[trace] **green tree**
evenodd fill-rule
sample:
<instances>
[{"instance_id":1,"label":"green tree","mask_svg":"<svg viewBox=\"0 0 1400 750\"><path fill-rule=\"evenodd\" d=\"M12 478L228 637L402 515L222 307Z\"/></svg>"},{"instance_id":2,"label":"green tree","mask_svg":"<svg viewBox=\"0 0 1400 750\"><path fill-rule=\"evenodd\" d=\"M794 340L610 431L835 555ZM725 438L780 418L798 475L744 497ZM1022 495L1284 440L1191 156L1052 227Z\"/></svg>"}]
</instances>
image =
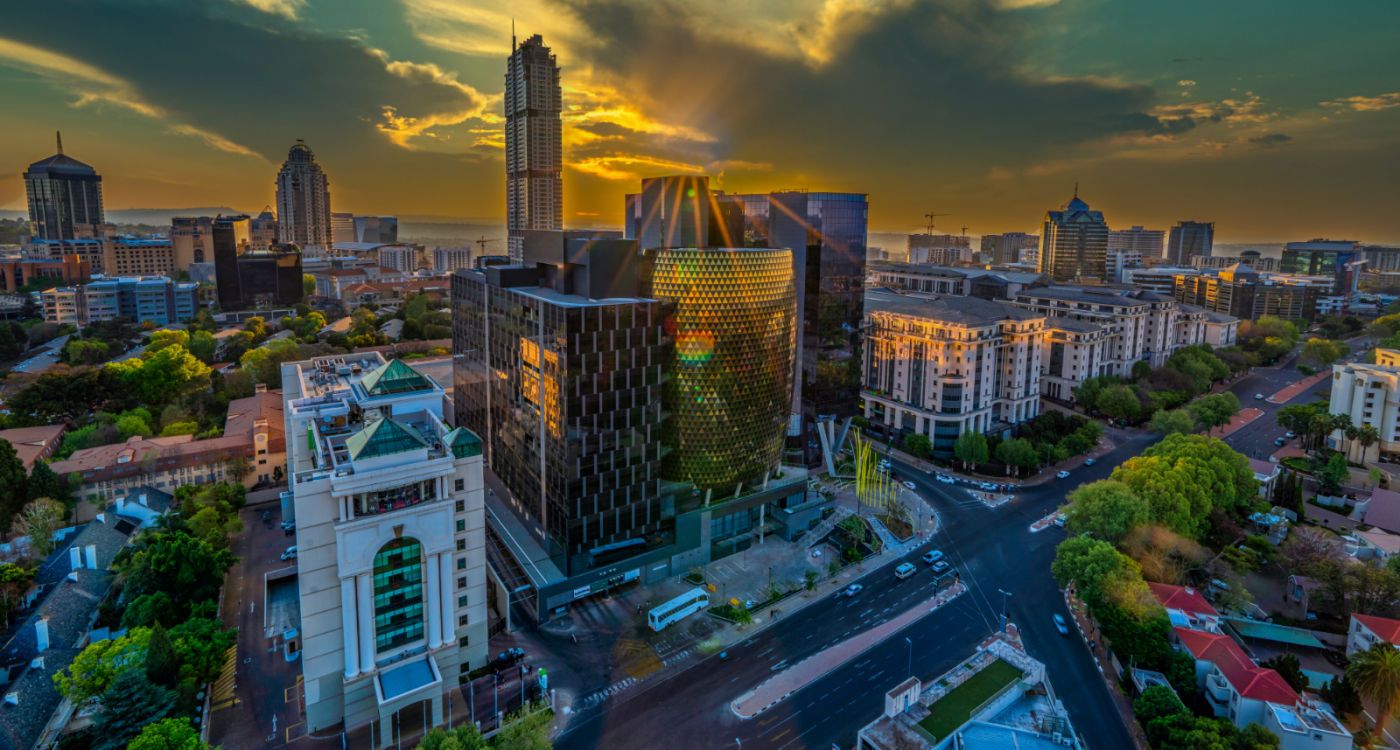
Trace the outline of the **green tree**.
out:
<instances>
[{"instance_id":1,"label":"green tree","mask_svg":"<svg viewBox=\"0 0 1400 750\"><path fill-rule=\"evenodd\" d=\"M1180 433L1189 434L1196 430L1196 418L1191 412L1185 409L1158 409L1153 415L1149 423L1149 428L1158 434L1165 435Z\"/></svg>"},{"instance_id":2,"label":"green tree","mask_svg":"<svg viewBox=\"0 0 1400 750\"><path fill-rule=\"evenodd\" d=\"M27 476L23 465L12 444L4 440L0 440L0 530L9 531L15 519L28 501Z\"/></svg>"},{"instance_id":3,"label":"green tree","mask_svg":"<svg viewBox=\"0 0 1400 750\"><path fill-rule=\"evenodd\" d=\"M1227 424L1240 411L1240 404L1237 397L1232 393L1227 391L1222 393L1203 396L1190 405L1191 412L1195 419L1203 425L1210 431Z\"/></svg>"},{"instance_id":4,"label":"green tree","mask_svg":"<svg viewBox=\"0 0 1400 750\"><path fill-rule=\"evenodd\" d=\"M1098 606L1107 601L1110 583L1136 568L1136 563L1115 549L1111 543L1083 535L1068 538L1058 546L1052 566L1052 572L1062 587L1073 584L1080 598L1092 606Z\"/></svg>"},{"instance_id":5,"label":"green tree","mask_svg":"<svg viewBox=\"0 0 1400 750\"><path fill-rule=\"evenodd\" d=\"M101 697L101 708L94 720L95 750L119 750L138 735L144 727L165 718L174 710L177 698L173 691L152 683L141 669L129 669L118 674Z\"/></svg>"},{"instance_id":6,"label":"green tree","mask_svg":"<svg viewBox=\"0 0 1400 750\"><path fill-rule=\"evenodd\" d=\"M257 340L263 340L268 334L268 330L265 318L258 316L254 316L247 319L244 323L244 330L251 334Z\"/></svg>"},{"instance_id":7,"label":"green tree","mask_svg":"<svg viewBox=\"0 0 1400 750\"><path fill-rule=\"evenodd\" d=\"M1119 382L1117 378L1109 376L1098 376L1087 379L1072 390L1073 399L1083 405L1086 410L1095 410L1099 396L1106 387Z\"/></svg>"},{"instance_id":8,"label":"green tree","mask_svg":"<svg viewBox=\"0 0 1400 750\"><path fill-rule=\"evenodd\" d=\"M44 560L54 548L53 534L64 525L67 515L67 509L63 504L47 497L40 497L29 502L14 520L14 532L29 536L31 548L37 560Z\"/></svg>"},{"instance_id":9,"label":"green tree","mask_svg":"<svg viewBox=\"0 0 1400 750\"><path fill-rule=\"evenodd\" d=\"M122 439L126 440L134 436L149 437L153 435L153 431L148 419L137 413L127 412L117 416L114 424Z\"/></svg>"},{"instance_id":10,"label":"green tree","mask_svg":"<svg viewBox=\"0 0 1400 750\"><path fill-rule=\"evenodd\" d=\"M1281 654L1260 663L1260 666L1273 669L1280 674L1289 685L1297 692L1301 693L1308 687L1308 678L1303 674L1298 656L1291 654Z\"/></svg>"},{"instance_id":11,"label":"green tree","mask_svg":"<svg viewBox=\"0 0 1400 750\"><path fill-rule=\"evenodd\" d=\"M170 629L170 636L179 666L179 678L182 695L192 695L198 687L217 678L223 666L226 653L235 643L236 632L223 626L221 622L213 617L211 607L207 616L192 617Z\"/></svg>"},{"instance_id":12,"label":"green tree","mask_svg":"<svg viewBox=\"0 0 1400 750\"><path fill-rule=\"evenodd\" d=\"M77 655L67 669L54 674L53 679L58 691L77 705L105 693L120 674L133 670L144 672L144 662L151 631L147 628L134 628L121 638L92 642Z\"/></svg>"},{"instance_id":13,"label":"green tree","mask_svg":"<svg viewBox=\"0 0 1400 750\"><path fill-rule=\"evenodd\" d=\"M13 563L0 563L0 613L3 617L5 627L10 626L10 616L20 603L30 588L34 579L34 569Z\"/></svg>"},{"instance_id":14,"label":"green tree","mask_svg":"<svg viewBox=\"0 0 1400 750\"><path fill-rule=\"evenodd\" d=\"M44 460L36 460L30 471L26 489L28 497L32 501L41 497L54 499L62 501L67 497L67 487Z\"/></svg>"},{"instance_id":15,"label":"green tree","mask_svg":"<svg viewBox=\"0 0 1400 750\"><path fill-rule=\"evenodd\" d=\"M1319 483L1319 493L1326 495L1334 495L1340 492L1349 476L1349 468L1345 457L1340 453L1334 453L1328 459L1324 465L1314 472L1314 476Z\"/></svg>"},{"instance_id":16,"label":"green tree","mask_svg":"<svg viewBox=\"0 0 1400 750\"><path fill-rule=\"evenodd\" d=\"M1376 427L1368 423L1363 423L1356 428L1356 434L1354 438L1355 444L1360 445L1361 449L1359 460L1361 462L1366 461L1370 446L1376 444L1380 439L1380 434Z\"/></svg>"},{"instance_id":17,"label":"green tree","mask_svg":"<svg viewBox=\"0 0 1400 750\"><path fill-rule=\"evenodd\" d=\"M197 330L190 337L187 350L195 357L205 364L212 364L216 355L217 347L217 342L212 333L204 330Z\"/></svg>"},{"instance_id":18,"label":"green tree","mask_svg":"<svg viewBox=\"0 0 1400 750\"><path fill-rule=\"evenodd\" d=\"M1080 486L1067 497L1071 503L1067 515L1067 528L1073 533L1084 533L1105 541L1115 544L1134 528L1148 523L1151 519L1148 504L1121 482L1110 480L1103 480Z\"/></svg>"},{"instance_id":19,"label":"green tree","mask_svg":"<svg viewBox=\"0 0 1400 750\"><path fill-rule=\"evenodd\" d=\"M1329 365L1346 354L1348 348L1343 342L1320 338L1313 338L1304 342L1299 358L1304 362L1318 368Z\"/></svg>"},{"instance_id":20,"label":"green tree","mask_svg":"<svg viewBox=\"0 0 1400 750\"><path fill-rule=\"evenodd\" d=\"M912 433L905 436L902 441L902 447L905 452L918 458L926 458L930 456L932 452L932 444L930 440L926 435Z\"/></svg>"},{"instance_id":21,"label":"green tree","mask_svg":"<svg viewBox=\"0 0 1400 750\"><path fill-rule=\"evenodd\" d=\"M979 464L986 463L990 458L988 443L985 435L976 431L967 431L958 436L954 446L955 457L963 463L964 468L970 468Z\"/></svg>"},{"instance_id":22,"label":"green tree","mask_svg":"<svg viewBox=\"0 0 1400 750\"><path fill-rule=\"evenodd\" d=\"M183 618L193 605L215 599L224 577L234 558L228 551L183 531L170 531L156 534L155 538L120 562L120 571L126 576L122 595L123 601L131 601L147 593L163 592L170 596L173 609L171 619Z\"/></svg>"},{"instance_id":23,"label":"green tree","mask_svg":"<svg viewBox=\"0 0 1400 750\"><path fill-rule=\"evenodd\" d=\"M166 687L174 687L178 682L180 665L169 636L162 624L158 620L151 629L145 659L145 674L151 682Z\"/></svg>"},{"instance_id":24,"label":"green tree","mask_svg":"<svg viewBox=\"0 0 1400 750\"><path fill-rule=\"evenodd\" d=\"M1164 686L1154 685L1146 689L1133 703L1133 709L1134 715L1143 727L1158 718L1180 713L1186 713L1187 709L1174 692L1169 688Z\"/></svg>"},{"instance_id":25,"label":"green tree","mask_svg":"<svg viewBox=\"0 0 1400 750\"><path fill-rule=\"evenodd\" d=\"M162 407L187 394L208 388L210 383L210 368L194 357L182 346L172 344L153 353L145 352L142 357L107 364L106 368L115 374L119 382L138 398L143 404L154 407Z\"/></svg>"},{"instance_id":26,"label":"green tree","mask_svg":"<svg viewBox=\"0 0 1400 750\"><path fill-rule=\"evenodd\" d=\"M530 714L517 713L509 717L496 736L492 738L491 747L503 750L550 750L552 743L549 734L549 728L553 713L546 711L536 711Z\"/></svg>"},{"instance_id":27,"label":"green tree","mask_svg":"<svg viewBox=\"0 0 1400 750\"><path fill-rule=\"evenodd\" d=\"M1137 419L1141 411L1141 403L1136 393L1132 387L1122 384L1114 384L1103 389L1099 394L1095 404L1096 410L1107 417L1131 421Z\"/></svg>"},{"instance_id":28,"label":"green tree","mask_svg":"<svg viewBox=\"0 0 1400 750\"><path fill-rule=\"evenodd\" d=\"M1388 642L1381 642L1367 650L1355 654L1346 669L1345 675L1360 696L1371 702L1376 708L1376 727L1386 727L1388 719L1400 702L1400 651Z\"/></svg>"},{"instance_id":29,"label":"green tree","mask_svg":"<svg viewBox=\"0 0 1400 750\"><path fill-rule=\"evenodd\" d=\"M90 365L99 364L106 361L110 358L110 350L108 345L102 341L87 339L71 339L64 344L63 355L66 362L75 365Z\"/></svg>"},{"instance_id":30,"label":"green tree","mask_svg":"<svg viewBox=\"0 0 1400 750\"><path fill-rule=\"evenodd\" d=\"M484 750L490 746L473 724L464 724L453 729L435 728L428 732L415 750Z\"/></svg>"},{"instance_id":31,"label":"green tree","mask_svg":"<svg viewBox=\"0 0 1400 750\"><path fill-rule=\"evenodd\" d=\"M304 297L309 298L315 295L316 291L316 277L310 274L303 274L303 289Z\"/></svg>"},{"instance_id":32,"label":"green tree","mask_svg":"<svg viewBox=\"0 0 1400 750\"><path fill-rule=\"evenodd\" d=\"M127 750L209 750L209 746L201 740L198 733L188 720L177 718L166 718L145 726L141 731L127 746Z\"/></svg>"},{"instance_id":33,"label":"green tree","mask_svg":"<svg viewBox=\"0 0 1400 750\"><path fill-rule=\"evenodd\" d=\"M1256 501L1257 483L1246 459L1220 440L1200 435L1173 434L1116 468L1111 477L1125 484L1148 504L1154 522L1187 536L1196 537L1205 531L1210 513L1215 509L1240 516Z\"/></svg>"},{"instance_id":34,"label":"green tree","mask_svg":"<svg viewBox=\"0 0 1400 750\"><path fill-rule=\"evenodd\" d=\"M153 353L169 346L177 345L188 350L190 341L190 335L186 330L172 329L161 329L151 333L145 348L145 353Z\"/></svg>"},{"instance_id":35,"label":"green tree","mask_svg":"<svg viewBox=\"0 0 1400 750\"><path fill-rule=\"evenodd\" d=\"M1040 456L1035 447L1027 439L1015 438L999 443L995 451L996 458L1009 467L1013 467L1019 470L1034 470L1040 465Z\"/></svg>"}]
</instances>

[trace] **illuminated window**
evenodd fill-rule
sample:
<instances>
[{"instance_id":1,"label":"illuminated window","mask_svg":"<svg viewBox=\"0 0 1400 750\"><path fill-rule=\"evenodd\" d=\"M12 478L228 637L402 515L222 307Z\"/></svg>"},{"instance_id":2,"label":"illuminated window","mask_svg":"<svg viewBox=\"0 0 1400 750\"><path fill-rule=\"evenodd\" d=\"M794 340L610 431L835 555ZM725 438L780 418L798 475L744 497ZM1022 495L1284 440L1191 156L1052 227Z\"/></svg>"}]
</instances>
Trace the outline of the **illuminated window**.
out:
<instances>
[{"instance_id":1,"label":"illuminated window","mask_svg":"<svg viewBox=\"0 0 1400 750\"><path fill-rule=\"evenodd\" d=\"M422 638L424 630L423 566L421 544L414 539L402 538L390 542L377 553L374 560L374 605L376 649L380 653L389 651Z\"/></svg>"}]
</instances>

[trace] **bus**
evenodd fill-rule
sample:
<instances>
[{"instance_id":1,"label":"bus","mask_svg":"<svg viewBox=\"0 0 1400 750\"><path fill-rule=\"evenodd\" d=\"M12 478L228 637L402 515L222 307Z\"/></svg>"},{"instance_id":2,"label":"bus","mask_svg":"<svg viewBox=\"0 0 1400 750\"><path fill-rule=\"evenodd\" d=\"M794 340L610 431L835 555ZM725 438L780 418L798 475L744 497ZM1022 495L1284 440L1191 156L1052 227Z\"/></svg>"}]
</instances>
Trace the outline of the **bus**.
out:
<instances>
[{"instance_id":1,"label":"bus","mask_svg":"<svg viewBox=\"0 0 1400 750\"><path fill-rule=\"evenodd\" d=\"M648 623L653 631L660 632L668 626L698 611L705 609L709 604L709 594L702 588L697 587L650 610L648 616Z\"/></svg>"}]
</instances>

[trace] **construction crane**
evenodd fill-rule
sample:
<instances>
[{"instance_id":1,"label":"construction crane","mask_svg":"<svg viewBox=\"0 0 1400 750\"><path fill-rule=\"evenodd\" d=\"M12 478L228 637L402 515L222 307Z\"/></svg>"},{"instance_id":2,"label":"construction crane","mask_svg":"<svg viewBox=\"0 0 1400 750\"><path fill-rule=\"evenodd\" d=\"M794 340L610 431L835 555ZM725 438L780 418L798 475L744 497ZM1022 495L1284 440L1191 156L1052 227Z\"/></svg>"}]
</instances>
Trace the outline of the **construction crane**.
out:
<instances>
[{"instance_id":1,"label":"construction crane","mask_svg":"<svg viewBox=\"0 0 1400 750\"><path fill-rule=\"evenodd\" d=\"M966 237L968 229L970 228L965 225L961 227L961 236Z\"/></svg>"},{"instance_id":2,"label":"construction crane","mask_svg":"<svg viewBox=\"0 0 1400 750\"><path fill-rule=\"evenodd\" d=\"M923 216L928 220L927 227L927 234L931 236L934 232L936 218L950 216L953 214L947 213L938 213L930 211Z\"/></svg>"},{"instance_id":3,"label":"construction crane","mask_svg":"<svg viewBox=\"0 0 1400 750\"><path fill-rule=\"evenodd\" d=\"M488 238L483 235L481 237L473 242L479 246L479 255L486 255L486 247L488 243L496 242L500 241L500 238Z\"/></svg>"}]
</instances>

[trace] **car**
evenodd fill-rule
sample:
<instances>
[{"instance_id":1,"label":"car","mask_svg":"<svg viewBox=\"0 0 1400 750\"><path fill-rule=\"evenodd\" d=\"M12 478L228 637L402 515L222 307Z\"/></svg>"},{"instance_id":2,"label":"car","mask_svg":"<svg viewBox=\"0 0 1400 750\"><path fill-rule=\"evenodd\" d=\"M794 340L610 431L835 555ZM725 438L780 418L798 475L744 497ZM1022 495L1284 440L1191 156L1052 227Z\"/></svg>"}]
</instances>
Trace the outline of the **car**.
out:
<instances>
[{"instance_id":1,"label":"car","mask_svg":"<svg viewBox=\"0 0 1400 750\"><path fill-rule=\"evenodd\" d=\"M1289 439L1292 439L1296 437L1296 433L1293 431L1288 431L1285 433L1285 437Z\"/></svg>"},{"instance_id":2,"label":"car","mask_svg":"<svg viewBox=\"0 0 1400 750\"><path fill-rule=\"evenodd\" d=\"M937 575L943 575L951 570L951 565L945 560L939 560L934 562L931 569Z\"/></svg>"},{"instance_id":3,"label":"car","mask_svg":"<svg viewBox=\"0 0 1400 750\"><path fill-rule=\"evenodd\" d=\"M1056 477L1060 479L1064 479L1070 477L1070 472L1067 470L1061 470L1057 472Z\"/></svg>"},{"instance_id":4,"label":"car","mask_svg":"<svg viewBox=\"0 0 1400 750\"><path fill-rule=\"evenodd\" d=\"M294 545L289 547L280 555L280 559L283 561L295 560L297 558L298 550L297 546Z\"/></svg>"},{"instance_id":5,"label":"car","mask_svg":"<svg viewBox=\"0 0 1400 750\"><path fill-rule=\"evenodd\" d=\"M1274 440L1274 445L1279 446L1283 446L1287 443L1287 439L1283 437L1279 437Z\"/></svg>"},{"instance_id":6,"label":"car","mask_svg":"<svg viewBox=\"0 0 1400 750\"><path fill-rule=\"evenodd\" d=\"M895 570L895 577L900 580L906 579L912 576L917 570L913 564L905 562L897 566Z\"/></svg>"},{"instance_id":7,"label":"car","mask_svg":"<svg viewBox=\"0 0 1400 750\"><path fill-rule=\"evenodd\" d=\"M928 552L923 555L922 560L927 564L932 564L940 560L944 557L944 553L940 550L935 549Z\"/></svg>"},{"instance_id":8,"label":"car","mask_svg":"<svg viewBox=\"0 0 1400 750\"><path fill-rule=\"evenodd\" d=\"M842 595L849 598L852 598L859 594L863 589L862 584L852 584L842 591Z\"/></svg>"},{"instance_id":9,"label":"car","mask_svg":"<svg viewBox=\"0 0 1400 750\"><path fill-rule=\"evenodd\" d=\"M955 484L956 480L950 476L941 473L935 475L935 480L941 483L950 484Z\"/></svg>"},{"instance_id":10,"label":"car","mask_svg":"<svg viewBox=\"0 0 1400 750\"><path fill-rule=\"evenodd\" d=\"M998 484L990 482L983 482L979 485L982 490L987 491L996 491L1001 488Z\"/></svg>"},{"instance_id":11,"label":"car","mask_svg":"<svg viewBox=\"0 0 1400 750\"><path fill-rule=\"evenodd\" d=\"M1057 630L1063 636L1069 636L1069 628L1064 618L1060 614L1056 613L1052 615L1052 619Z\"/></svg>"},{"instance_id":12,"label":"car","mask_svg":"<svg viewBox=\"0 0 1400 750\"><path fill-rule=\"evenodd\" d=\"M273 517L271 511L266 510L261 513L260 518L265 527L271 528Z\"/></svg>"},{"instance_id":13,"label":"car","mask_svg":"<svg viewBox=\"0 0 1400 750\"><path fill-rule=\"evenodd\" d=\"M1086 458L1084 462L1084 466L1092 466L1096 463L1096 459L1092 458Z\"/></svg>"},{"instance_id":14,"label":"car","mask_svg":"<svg viewBox=\"0 0 1400 750\"><path fill-rule=\"evenodd\" d=\"M1254 399L1257 400L1263 400L1265 396L1261 393L1257 393L1255 394L1254 395Z\"/></svg>"},{"instance_id":15,"label":"car","mask_svg":"<svg viewBox=\"0 0 1400 750\"><path fill-rule=\"evenodd\" d=\"M916 488L915 484L911 481L906 480L901 483L907 488L912 491L917 489Z\"/></svg>"}]
</instances>

